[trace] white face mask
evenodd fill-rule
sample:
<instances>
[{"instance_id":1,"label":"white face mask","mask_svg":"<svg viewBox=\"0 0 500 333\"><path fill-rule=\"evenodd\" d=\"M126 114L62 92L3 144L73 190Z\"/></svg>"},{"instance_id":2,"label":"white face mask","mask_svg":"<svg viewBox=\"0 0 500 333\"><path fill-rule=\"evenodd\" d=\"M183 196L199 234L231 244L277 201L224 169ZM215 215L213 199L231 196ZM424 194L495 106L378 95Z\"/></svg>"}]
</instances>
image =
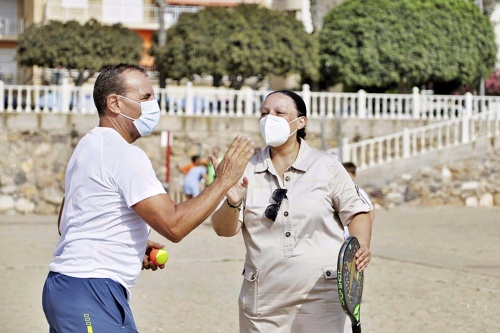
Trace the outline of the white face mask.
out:
<instances>
[{"instance_id":1,"label":"white face mask","mask_svg":"<svg viewBox=\"0 0 500 333\"><path fill-rule=\"evenodd\" d=\"M146 136L151 134L157 126L159 122L160 118L160 108L158 103L155 99L143 102L137 102L131 99L124 96L118 95L123 98L133 102L140 105L141 109L141 116L137 119L128 116L120 113L123 117L133 120L133 123L142 137Z\"/></svg>"},{"instance_id":2,"label":"white face mask","mask_svg":"<svg viewBox=\"0 0 500 333\"><path fill-rule=\"evenodd\" d=\"M284 118L272 115L267 115L260 120L260 130L261 134L267 145L274 147L279 146L285 143L289 137L295 133L297 129L292 133L290 133L290 128L289 124L292 123L301 118L301 116L290 122L287 122Z\"/></svg>"}]
</instances>

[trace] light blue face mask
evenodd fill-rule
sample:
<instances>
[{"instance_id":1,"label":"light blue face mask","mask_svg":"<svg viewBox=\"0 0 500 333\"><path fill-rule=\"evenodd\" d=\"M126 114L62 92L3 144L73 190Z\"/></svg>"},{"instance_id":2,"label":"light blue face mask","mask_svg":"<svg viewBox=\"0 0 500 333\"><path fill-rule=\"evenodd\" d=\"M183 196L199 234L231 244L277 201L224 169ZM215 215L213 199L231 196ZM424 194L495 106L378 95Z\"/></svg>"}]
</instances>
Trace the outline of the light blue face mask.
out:
<instances>
[{"instance_id":1,"label":"light blue face mask","mask_svg":"<svg viewBox=\"0 0 500 333\"><path fill-rule=\"evenodd\" d=\"M160 118L160 108L158 103L155 99L143 102L137 102L131 99L124 96L118 95L123 98L133 102L140 105L141 109L141 116L137 119L128 116L120 113L120 115L133 121L133 123L142 137L146 136L151 134L157 126L159 122Z\"/></svg>"}]
</instances>

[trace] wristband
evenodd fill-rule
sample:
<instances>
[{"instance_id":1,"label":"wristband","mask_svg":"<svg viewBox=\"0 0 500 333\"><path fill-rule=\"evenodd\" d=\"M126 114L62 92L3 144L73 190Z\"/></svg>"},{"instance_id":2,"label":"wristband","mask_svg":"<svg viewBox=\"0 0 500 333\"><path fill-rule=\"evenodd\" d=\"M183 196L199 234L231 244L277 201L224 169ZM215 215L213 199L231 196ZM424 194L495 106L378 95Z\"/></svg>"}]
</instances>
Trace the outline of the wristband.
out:
<instances>
[{"instance_id":1,"label":"wristband","mask_svg":"<svg viewBox=\"0 0 500 333\"><path fill-rule=\"evenodd\" d=\"M231 208L236 209L239 211L241 211L242 200L237 206L231 204L228 200L227 198L226 201L227 205Z\"/></svg>"}]
</instances>

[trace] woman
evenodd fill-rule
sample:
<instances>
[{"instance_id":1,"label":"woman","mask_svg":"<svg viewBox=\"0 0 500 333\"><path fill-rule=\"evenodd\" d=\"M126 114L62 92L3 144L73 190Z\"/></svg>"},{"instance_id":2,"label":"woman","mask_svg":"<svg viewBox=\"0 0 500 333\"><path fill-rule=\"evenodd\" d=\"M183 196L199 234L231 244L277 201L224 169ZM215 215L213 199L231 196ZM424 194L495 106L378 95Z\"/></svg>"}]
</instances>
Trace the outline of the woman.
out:
<instances>
[{"instance_id":1,"label":"woman","mask_svg":"<svg viewBox=\"0 0 500 333\"><path fill-rule=\"evenodd\" d=\"M361 271L367 266L371 258L370 250L371 224L367 213L370 209L360 198L350 177L336 156L310 147L304 139L307 117L305 104L301 97L291 91L281 90L267 96L261 110L260 129L267 146L249 162L241 182L229 190L226 201L212 216L213 228L219 236L234 236L241 228L247 250L243 274L244 279L239 299L241 332L343 332L346 317L341 308L337 292L336 267L337 256L344 239L343 226L348 224L349 232L360 241L361 247L357 254L356 265Z\"/></svg>"}]
</instances>

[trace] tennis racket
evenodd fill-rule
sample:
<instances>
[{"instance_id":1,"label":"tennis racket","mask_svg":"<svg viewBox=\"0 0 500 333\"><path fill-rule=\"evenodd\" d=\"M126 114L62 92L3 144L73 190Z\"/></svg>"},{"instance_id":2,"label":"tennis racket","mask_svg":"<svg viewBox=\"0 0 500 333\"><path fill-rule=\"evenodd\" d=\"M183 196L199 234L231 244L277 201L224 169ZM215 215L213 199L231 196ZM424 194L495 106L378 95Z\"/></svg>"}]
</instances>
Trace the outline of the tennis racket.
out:
<instances>
[{"instance_id":1,"label":"tennis racket","mask_svg":"<svg viewBox=\"0 0 500 333\"><path fill-rule=\"evenodd\" d=\"M351 320L352 328L352 333L361 333L360 314L360 309L363 287L363 272L359 272L356 268L356 259L355 254L360 247L360 245L356 237L351 236L346 239L339 252L337 269L338 291L340 303L344 311Z\"/></svg>"}]
</instances>

